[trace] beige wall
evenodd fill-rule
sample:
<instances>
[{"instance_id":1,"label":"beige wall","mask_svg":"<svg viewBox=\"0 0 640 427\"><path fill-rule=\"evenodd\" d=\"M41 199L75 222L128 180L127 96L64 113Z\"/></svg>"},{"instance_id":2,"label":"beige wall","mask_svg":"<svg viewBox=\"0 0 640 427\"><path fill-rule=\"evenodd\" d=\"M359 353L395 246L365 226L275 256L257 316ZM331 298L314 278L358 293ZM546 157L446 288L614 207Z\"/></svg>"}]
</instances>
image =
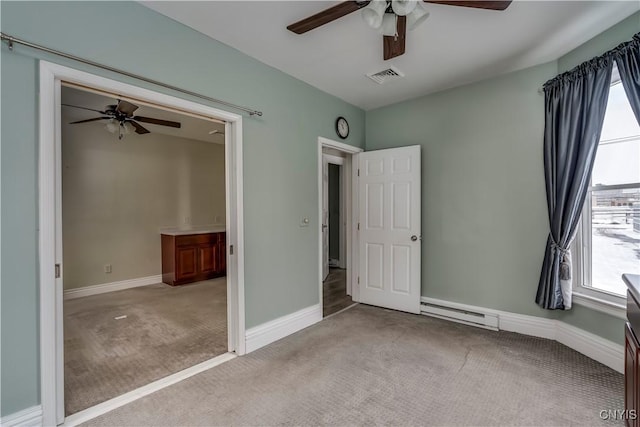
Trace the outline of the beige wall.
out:
<instances>
[{"instance_id":1,"label":"beige wall","mask_svg":"<svg viewBox=\"0 0 640 427\"><path fill-rule=\"evenodd\" d=\"M159 228L184 226L188 222L193 225L204 225L225 222L224 145L167 136L154 133L145 135L129 134L121 141L96 123L63 126L62 162L63 166L63 258L64 288L69 289L161 274L161 252ZM105 264L112 264L112 273L104 273Z\"/></svg>"}]
</instances>

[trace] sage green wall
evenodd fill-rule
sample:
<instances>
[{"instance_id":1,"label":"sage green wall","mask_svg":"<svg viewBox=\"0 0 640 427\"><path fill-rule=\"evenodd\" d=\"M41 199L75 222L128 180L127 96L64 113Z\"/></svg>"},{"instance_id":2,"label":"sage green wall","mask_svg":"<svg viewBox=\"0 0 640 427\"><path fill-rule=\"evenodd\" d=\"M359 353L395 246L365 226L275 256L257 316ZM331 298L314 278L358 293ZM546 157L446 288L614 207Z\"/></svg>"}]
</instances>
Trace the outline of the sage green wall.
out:
<instances>
[{"instance_id":1,"label":"sage green wall","mask_svg":"<svg viewBox=\"0 0 640 427\"><path fill-rule=\"evenodd\" d=\"M335 138L334 125L336 116L344 116L349 120L351 133L346 143L363 147L365 112L133 2L2 2L0 6L2 32L204 94L262 110L265 116L244 119L244 171L246 324L248 328L318 303L317 136ZM1 148L2 303L1 321L2 393L1 414L5 415L38 404L38 308L37 189L38 57L108 77L158 90L152 86L17 46L11 53L3 42L1 54L2 143ZM309 227L299 227L303 216L312 219Z\"/></svg>"},{"instance_id":2,"label":"sage green wall","mask_svg":"<svg viewBox=\"0 0 640 427\"><path fill-rule=\"evenodd\" d=\"M422 294L426 296L524 314L556 318L616 342L623 343L623 320L578 305L568 312L543 311L534 302L548 228L542 154L544 119L544 96L537 91L546 80L631 38L640 28L640 12L622 22L556 61L469 85L448 90L368 112L366 118L366 150L417 144L422 145L422 231L423 235Z\"/></svg>"},{"instance_id":3,"label":"sage green wall","mask_svg":"<svg viewBox=\"0 0 640 427\"><path fill-rule=\"evenodd\" d=\"M474 84L452 89L388 107L367 112L367 150L418 144L422 146L422 295L435 298L531 315L549 317L550 313L539 308L534 301L546 236L547 220L541 139L544 123L544 100L538 89L542 83L555 75L557 70L554 62Z\"/></svg>"},{"instance_id":4,"label":"sage green wall","mask_svg":"<svg viewBox=\"0 0 640 427\"><path fill-rule=\"evenodd\" d=\"M34 84L37 78L37 71L33 60L18 55L10 61L5 59L4 47L0 57L1 92L0 97L1 110L0 149L1 236L0 319L0 364L1 388L0 415L5 415L38 404L39 381L38 376L38 295L37 282L38 268L36 263L37 251L37 209L36 198L37 178L36 173L38 158L36 144L38 129L33 125L37 116L36 101L38 88ZM4 4L0 3L1 10L4 20Z\"/></svg>"},{"instance_id":5,"label":"sage green wall","mask_svg":"<svg viewBox=\"0 0 640 427\"><path fill-rule=\"evenodd\" d=\"M559 72L564 72L596 56L598 56L622 43L631 39L635 33L640 32L640 12L637 12L614 26L558 59L558 66Z\"/></svg>"}]
</instances>

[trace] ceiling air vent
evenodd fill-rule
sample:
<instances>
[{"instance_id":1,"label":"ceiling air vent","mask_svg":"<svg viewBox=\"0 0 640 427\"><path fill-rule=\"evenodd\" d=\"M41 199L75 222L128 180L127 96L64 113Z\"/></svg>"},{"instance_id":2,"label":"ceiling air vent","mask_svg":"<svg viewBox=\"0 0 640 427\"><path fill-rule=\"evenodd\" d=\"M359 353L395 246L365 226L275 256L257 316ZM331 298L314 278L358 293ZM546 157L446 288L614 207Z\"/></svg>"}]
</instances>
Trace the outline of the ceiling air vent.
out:
<instances>
[{"instance_id":1,"label":"ceiling air vent","mask_svg":"<svg viewBox=\"0 0 640 427\"><path fill-rule=\"evenodd\" d=\"M391 67L384 70L374 73L366 74L370 79L379 84L383 84L393 80L396 80L404 77L404 74L395 68Z\"/></svg>"}]
</instances>

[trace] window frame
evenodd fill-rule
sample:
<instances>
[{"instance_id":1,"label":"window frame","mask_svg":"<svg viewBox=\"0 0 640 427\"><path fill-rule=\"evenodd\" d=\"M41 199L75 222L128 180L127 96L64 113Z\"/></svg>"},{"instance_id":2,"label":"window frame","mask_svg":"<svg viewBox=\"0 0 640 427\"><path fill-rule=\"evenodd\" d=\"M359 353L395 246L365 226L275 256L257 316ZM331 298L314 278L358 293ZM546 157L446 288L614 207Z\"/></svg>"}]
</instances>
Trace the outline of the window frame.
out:
<instances>
[{"instance_id":1,"label":"window frame","mask_svg":"<svg viewBox=\"0 0 640 427\"><path fill-rule=\"evenodd\" d=\"M603 186L589 187L577 232L571 249L573 256L573 269L572 297L575 304L582 305L614 316L622 319L626 319L626 310L627 296L613 293L602 289L594 288L591 284L591 262L592 256L591 245L591 235L592 231L591 222L592 209L591 208L591 191L601 189L613 189L619 186Z\"/></svg>"},{"instance_id":2,"label":"window frame","mask_svg":"<svg viewBox=\"0 0 640 427\"><path fill-rule=\"evenodd\" d=\"M572 283L572 299L575 304L582 305L614 316L626 320L626 312L627 294L622 295L593 287L592 276L592 192L602 190L610 190L636 188L640 187L640 183L632 183L609 185L602 185L592 186L590 176L590 185L588 189L575 238L571 246L571 251L573 255L573 263L572 270L574 279ZM610 86L621 84L616 68ZM632 139L638 139L635 135Z\"/></svg>"}]
</instances>

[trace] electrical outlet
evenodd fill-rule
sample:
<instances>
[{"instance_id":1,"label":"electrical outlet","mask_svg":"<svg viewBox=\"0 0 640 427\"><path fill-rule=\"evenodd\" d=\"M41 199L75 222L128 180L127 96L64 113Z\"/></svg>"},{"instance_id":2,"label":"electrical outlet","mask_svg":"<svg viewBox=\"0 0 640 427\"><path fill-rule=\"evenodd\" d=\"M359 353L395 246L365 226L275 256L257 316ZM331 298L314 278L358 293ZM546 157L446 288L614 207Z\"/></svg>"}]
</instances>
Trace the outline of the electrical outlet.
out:
<instances>
[{"instance_id":1,"label":"electrical outlet","mask_svg":"<svg viewBox=\"0 0 640 427\"><path fill-rule=\"evenodd\" d=\"M191 219L190 216L185 216L184 219L184 224L189 224L191 223Z\"/></svg>"},{"instance_id":2,"label":"electrical outlet","mask_svg":"<svg viewBox=\"0 0 640 427\"><path fill-rule=\"evenodd\" d=\"M216 224L220 224L221 222L221 216L217 215L216 217L215 215L215 219L214 223Z\"/></svg>"},{"instance_id":3,"label":"electrical outlet","mask_svg":"<svg viewBox=\"0 0 640 427\"><path fill-rule=\"evenodd\" d=\"M111 273L112 271L112 266L111 264L108 264L104 265L104 272L107 273Z\"/></svg>"}]
</instances>

